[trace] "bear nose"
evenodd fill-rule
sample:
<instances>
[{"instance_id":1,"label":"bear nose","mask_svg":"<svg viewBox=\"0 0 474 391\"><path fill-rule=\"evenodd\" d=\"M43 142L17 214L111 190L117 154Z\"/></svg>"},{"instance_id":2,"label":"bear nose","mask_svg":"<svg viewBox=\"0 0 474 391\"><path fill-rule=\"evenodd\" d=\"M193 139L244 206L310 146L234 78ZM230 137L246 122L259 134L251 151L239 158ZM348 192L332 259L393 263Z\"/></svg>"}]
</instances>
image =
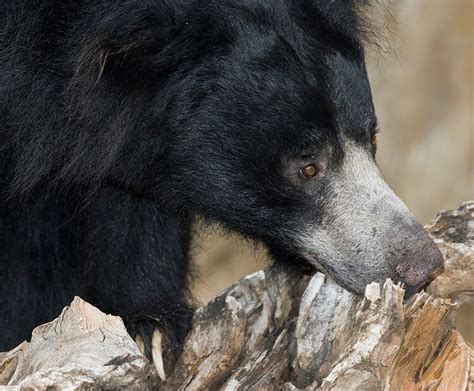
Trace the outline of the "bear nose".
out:
<instances>
[{"instance_id":1,"label":"bear nose","mask_svg":"<svg viewBox=\"0 0 474 391\"><path fill-rule=\"evenodd\" d=\"M440 250L426 232L421 225L415 230L410 229L411 235L405 236L404 245L404 250L401 258L398 263L397 270L399 277L399 281L404 284L407 298L411 296L425 286L436 273L441 270L444 261Z\"/></svg>"},{"instance_id":2,"label":"bear nose","mask_svg":"<svg viewBox=\"0 0 474 391\"><path fill-rule=\"evenodd\" d=\"M401 274L402 280L407 287L406 291L411 291L415 293L420 289L442 268L443 262L443 258L441 252L433 242L431 242L420 250L419 258L415 258Z\"/></svg>"}]
</instances>

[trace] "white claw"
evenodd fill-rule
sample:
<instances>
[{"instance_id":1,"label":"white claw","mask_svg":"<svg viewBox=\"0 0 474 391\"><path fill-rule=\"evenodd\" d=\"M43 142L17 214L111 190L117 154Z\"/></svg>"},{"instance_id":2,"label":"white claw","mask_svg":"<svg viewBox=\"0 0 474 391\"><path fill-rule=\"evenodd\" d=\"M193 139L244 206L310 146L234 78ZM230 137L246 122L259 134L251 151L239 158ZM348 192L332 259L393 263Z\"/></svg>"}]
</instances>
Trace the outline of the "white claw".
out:
<instances>
[{"instance_id":1,"label":"white claw","mask_svg":"<svg viewBox=\"0 0 474 391\"><path fill-rule=\"evenodd\" d=\"M136 345L137 345L142 355L145 356L145 349L144 342L141 336L139 335L138 334L135 338Z\"/></svg>"},{"instance_id":2,"label":"white claw","mask_svg":"<svg viewBox=\"0 0 474 391\"><path fill-rule=\"evenodd\" d=\"M166 381L166 375L165 375L163 359L162 354L162 337L161 333L157 330L155 330L152 337L152 356L155 367L161 380Z\"/></svg>"}]
</instances>

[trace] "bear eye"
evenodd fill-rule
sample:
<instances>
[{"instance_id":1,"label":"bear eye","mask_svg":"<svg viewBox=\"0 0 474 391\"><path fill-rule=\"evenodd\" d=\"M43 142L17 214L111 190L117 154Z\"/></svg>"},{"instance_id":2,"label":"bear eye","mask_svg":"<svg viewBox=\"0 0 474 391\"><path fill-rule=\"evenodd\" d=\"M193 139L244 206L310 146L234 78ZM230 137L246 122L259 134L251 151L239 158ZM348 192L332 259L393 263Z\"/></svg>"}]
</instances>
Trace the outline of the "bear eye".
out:
<instances>
[{"instance_id":1,"label":"bear eye","mask_svg":"<svg viewBox=\"0 0 474 391\"><path fill-rule=\"evenodd\" d=\"M370 140L373 147L374 145L374 148L377 144L377 134L375 133L371 135L371 140Z\"/></svg>"},{"instance_id":2,"label":"bear eye","mask_svg":"<svg viewBox=\"0 0 474 391\"><path fill-rule=\"evenodd\" d=\"M300 169L301 174L306 178L311 178L315 177L318 173L318 168L313 164L309 164L304 167Z\"/></svg>"}]
</instances>

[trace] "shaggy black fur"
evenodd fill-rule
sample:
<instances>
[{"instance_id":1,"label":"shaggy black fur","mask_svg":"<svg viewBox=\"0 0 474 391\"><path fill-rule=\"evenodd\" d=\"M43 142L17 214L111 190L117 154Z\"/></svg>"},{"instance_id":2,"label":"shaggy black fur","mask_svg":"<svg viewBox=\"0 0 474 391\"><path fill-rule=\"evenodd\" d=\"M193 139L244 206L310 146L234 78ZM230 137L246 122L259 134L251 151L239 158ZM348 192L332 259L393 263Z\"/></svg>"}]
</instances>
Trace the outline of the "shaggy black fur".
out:
<instances>
[{"instance_id":1,"label":"shaggy black fur","mask_svg":"<svg viewBox=\"0 0 474 391\"><path fill-rule=\"evenodd\" d=\"M105 311L123 316L132 334L140 333L147 342L155 325L165 329L171 340L179 344L186 333L191 314L185 296L190 219L196 214L265 243L277 260L300 262L294 235L309 221L317 223L325 203L326 184L322 182L310 188L285 174L292 161L331 152L331 162L336 167L343 155L339 140L341 133L368 149L375 120L359 31L361 27L351 0L93 0L1 0L0 13L0 352L26 339L34 326L51 319L77 294Z\"/></svg>"}]
</instances>

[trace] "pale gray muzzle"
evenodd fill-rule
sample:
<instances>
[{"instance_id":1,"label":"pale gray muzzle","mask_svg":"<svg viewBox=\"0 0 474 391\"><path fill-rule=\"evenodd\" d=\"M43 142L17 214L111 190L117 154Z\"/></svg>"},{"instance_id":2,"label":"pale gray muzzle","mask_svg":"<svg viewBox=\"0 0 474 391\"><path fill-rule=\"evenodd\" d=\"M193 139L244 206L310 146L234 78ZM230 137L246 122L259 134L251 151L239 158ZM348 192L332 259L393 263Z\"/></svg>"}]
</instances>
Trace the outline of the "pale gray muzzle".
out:
<instances>
[{"instance_id":1,"label":"pale gray muzzle","mask_svg":"<svg viewBox=\"0 0 474 391\"><path fill-rule=\"evenodd\" d=\"M323 222L307 227L300 243L303 256L319 268L328 273L343 286L358 293L363 293L366 285L372 282L383 283L387 278L404 283L408 296L419 290L443 263L442 255L433 241L404 204L389 187L383 178L377 166L367 151L347 141L344 146L344 162L337 172L331 173L331 183L329 194L325 197L330 200L325 206Z\"/></svg>"}]
</instances>

